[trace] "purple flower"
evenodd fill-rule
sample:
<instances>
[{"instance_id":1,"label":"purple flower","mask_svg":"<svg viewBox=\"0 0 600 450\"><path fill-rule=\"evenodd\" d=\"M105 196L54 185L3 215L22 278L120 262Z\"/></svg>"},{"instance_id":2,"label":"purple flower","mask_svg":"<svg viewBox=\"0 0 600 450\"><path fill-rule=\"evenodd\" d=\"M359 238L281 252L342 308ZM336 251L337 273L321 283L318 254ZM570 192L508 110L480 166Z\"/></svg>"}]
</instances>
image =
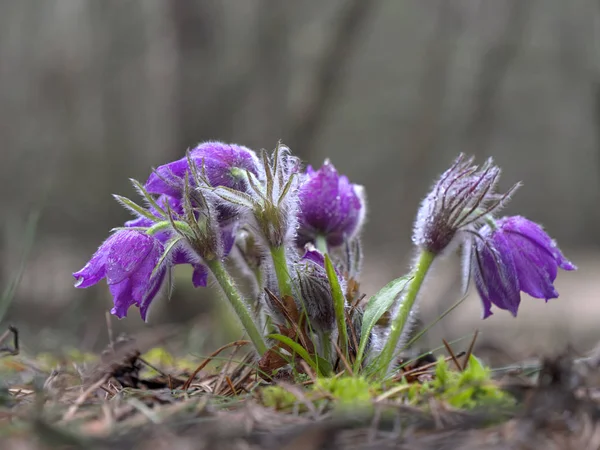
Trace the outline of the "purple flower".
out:
<instances>
[{"instance_id":1,"label":"purple flower","mask_svg":"<svg viewBox=\"0 0 600 450\"><path fill-rule=\"evenodd\" d=\"M554 241L549 237L539 225L520 216L498 219L493 226L488 224L483 226L477 234L481 237L476 242L474 250L474 276L476 287L482 300L484 308L483 318L490 317L492 304L509 311L516 317L520 301L520 290L533 297L547 300L560 296L553 285L559 268L570 271L577 268L564 257Z\"/></svg>"},{"instance_id":2,"label":"purple flower","mask_svg":"<svg viewBox=\"0 0 600 450\"><path fill-rule=\"evenodd\" d=\"M519 185L513 186L507 193L499 195L494 191L501 172L499 168L493 164L492 158L488 159L481 168L473 164L473 158L467 158L462 153L448 170L444 172L422 203L417 215L413 236L413 242L431 253L437 254L446 249L460 230L473 228L486 216L499 210Z\"/></svg>"},{"instance_id":3,"label":"purple flower","mask_svg":"<svg viewBox=\"0 0 600 450\"><path fill-rule=\"evenodd\" d=\"M199 170L204 166L208 180L212 186L223 186L240 191L246 191L246 170L256 175L258 174L258 159L254 152L246 147L233 144L226 144L221 142L209 141L199 145L190 152L190 159L196 163ZM165 194L176 197L180 197L183 191L183 179L189 169L187 156L179 160L160 166L150 176L144 187L150 194Z\"/></svg>"},{"instance_id":4,"label":"purple flower","mask_svg":"<svg viewBox=\"0 0 600 450\"><path fill-rule=\"evenodd\" d=\"M134 305L140 308L141 317L145 320L151 302L158 292L164 280L166 273L166 267L162 267L152 276L154 270L164 251L164 246L159 240L142 232L134 230L120 230L109 237L100 247L83 269L73 274L76 280L75 287L84 288L94 285L105 277L115 304L110 312L120 318L125 317L130 306Z\"/></svg>"},{"instance_id":5,"label":"purple flower","mask_svg":"<svg viewBox=\"0 0 600 450\"><path fill-rule=\"evenodd\" d=\"M324 237L327 241L328 245L333 247L340 246L344 241L356 235L359 231L365 216L366 208L362 186L351 184L346 176L340 176L334 166L327 159L324 164L317 172L308 166L305 180L300 189L300 200L299 227L297 239L297 244L302 247L309 242L315 242L316 237Z\"/></svg>"},{"instance_id":6,"label":"purple flower","mask_svg":"<svg viewBox=\"0 0 600 450\"><path fill-rule=\"evenodd\" d=\"M206 287L207 283L208 271L206 267L200 263L200 258L190 249L185 246L178 246L174 250L170 261L172 265L187 264L192 265L193 269L192 282L195 287ZM234 244L236 234L238 227L237 221L232 221L219 225L222 250L222 257L226 257L230 252ZM171 212L181 216L184 213L183 206L177 198L166 195L161 195L155 202L165 210L168 203ZM155 222L144 216L125 222L125 227L151 227ZM153 235L164 245L172 236L171 232L166 231ZM148 210L157 217L160 218L159 213L152 207Z\"/></svg>"}]
</instances>

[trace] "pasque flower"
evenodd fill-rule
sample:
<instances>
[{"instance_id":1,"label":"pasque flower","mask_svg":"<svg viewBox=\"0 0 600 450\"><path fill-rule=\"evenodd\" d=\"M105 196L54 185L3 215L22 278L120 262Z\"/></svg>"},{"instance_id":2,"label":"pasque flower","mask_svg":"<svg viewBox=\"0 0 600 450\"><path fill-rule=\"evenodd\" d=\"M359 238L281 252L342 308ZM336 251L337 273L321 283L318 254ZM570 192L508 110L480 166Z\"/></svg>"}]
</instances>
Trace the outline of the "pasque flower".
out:
<instances>
[{"instance_id":1,"label":"pasque flower","mask_svg":"<svg viewBox=\"0 0 600 450\"><path fill-rule=\"evenodd\" d=\"M273 153L269 155L263 151L261 163L258 168L258 176L253 172L248 171L248 192L241 192L225 185L218 185L208 186L207 189L221 199L224 205L234 206L254 233L256 238L266 247L278 248L289 244L296 232L298 200L298 185L297 174L300 164L299 159L291 154L289 148L282 144L278 144Z\"/></svg>"},{"instance_id":2,"label":"pasque flower","mask_svg":"<svg viewBox=\"0 0 600 450\"><path fill-rule=\"evenodd\" d=\"M164 246L159 240L141 231L124 229L117 231L104 242L83 269L73 274L76 280L75 286L79 288L86 288L95 284L105 277L114 301L114 307L111 312L120 318L125 317L130 306L134 305L140 308L141 317L145 320L151 302L158 292L165 278L166 272L166 266L155 269L164 251Z\"/></svg>"},{"instance_id":3,"label":"pasque flower","mask_svg":"<svg viewBox=\"0 0 600 450\"><path fill-rule=\"evenodd\" d=\"M413 242L423 249L435 254L442 252L452 241L459 231L475 226L486 216L497 212L519 185L513 186L509 191L503 194L496 194L495 189L501 170L495 165L490 157L481 168L473 164L473 159L461 154L448 170L444 172L422 203L417 215L413 236Z\"/></svg>"},{"instance_id":4,"label":"pasque flower","mask_svg":"<svg viewBox=\"0 0 600 450\"><path fill-rule=\"evenodd\" d=\"M299 192L300 203L299 220L299 226L297 240L298 245L302 247L309 242L315 242L318 237L325 238L329 246L333 247L342 245L345 238L350 239L358 233L364 220L366 209L363 187L349 182L348 177L339 174L333 165L327 160L317 172L311 166L307 167L305 178Z\"/></svg>"},{"instance_id":5,"label":"pasque flower","mask_svg":"<svg viewBox=\"0 0 600 450\"><path fill-rule=\"evenodd\" d=\"M123 197L116 196L118 201L139 217L127 224L130 228L120 232L145 232L162 248L162 254L156 259L153 271L149 274L143 269L138 277L153 286L157 284L143 300L132 302L141 306L142 317L146 316L147 305L157 292L165 272L170 266L181 263L191 263L194 267L194 284L205 286L208 268L219 284L259 355L264 354L267 350L266 344L234 282L223 264L223 259L232 248L239 221L237 210L219 202L213 191L218 187L242 194L238 189L244 189L252 184L258 170L254 153L244 147L227 145L220 143L206 143L187 154L186 158L158 169L143 187L132 179L134 185L149 205L144 208ZM115 313L125 315L129 303L118 304L115 296ZM110 252L117 247L111 240L106 250L102 246L98 253ZM102 258L96 258L95 266L104 264ZM160 281L154 282L155 272L161 274Z\"/></svg>"},{"instance_id":6,"label":"pasque flower","mask_svg":"<svg viewBox=\"0 0 600 450\"><path fill-rule=\"evenodd\" d=\"M198 171L204 166L206 176L212 186L221 186L240 191L246 191L246 170L256 175L258 174L258 160L256 154L246 147L234 144L227 144L222 142L210 141L200 144L190 151L190 160L197 164ZM165 194L176 197L182 197L185 173L190 173L188 158L184 158L158 167L150 176L145 185L145 189L152 194Z\"/></svg>"},{"instance_id":7,"label":"pasque flower","mask_svg":"<svg viewBox=\"0 0 600 450\"><path fill-rule=\"evenodd\" d=\"M163 194L156 199L155 206L150 206L145 214L125 223L125 227L117 231L106 240L83 269L73 274L76 279L76 287L86 288L106 277L115 305L111 312L121 318L126 316L129 307L135 305L139 307L142 318L146 319L149 306L158 293L168 273L168 268L181 264L190 264L193 268L192 282L195 287L203 287L207 285L208 271L203 259L207 253L212 257L223 258L229 253L233 245L238 222L232 221L221 225L214 217L217 213L207 214L208 206L203 210L191 211L193 218L191 232L201 229L205 232L192 233L194 239L183 239L169 224L186 216L186 209L179 199ZM157 222L168 225L155 232L151 232L151 227L156 226ZM124 205L130 204L122 197L116 197ZM164 215L168 212L171 216L170 222ZM212 216L214 220L210 220L202 216ZM196 219L204 220L199 224ZM160 268L156 268L160 261Z\"/></svg>"},{"instance_id":8,"label":"pasque flower","mask_svg":"<svg viewBox=\"0 0 600 450\"><path fill-rule=\"evenodd\" d=\"M520 290L533 297L548 300L559 296L553 284L557 276L558 268L569 271L577 269L574 265L564 257L557 245L539 225L521 216L514 216L500 219L484 226L478 231L473 254L473 270L476 287L483 303L484 310L483 317L490 317L492 304L509 311L516 317L520 301Z\"/></svg>"},{"instance_id":9,"label":"pasque flower","mask_svg":"<svg viewBox=\"0 0 600 450\"><path fill-rule=\"evenodd\" d=\"M181 245L175 247L169 260L172 265L185 264L191 264L194 269L192 277L192 282L195 287L205 287L207 284L207 278L208 272L205 266L201 262L201 258L189 246L182 242ZM238 225L236 221L230 221L226 223L213 225L219 229L220 235L220 247L216 253L220 253L221 257L226 257L230 252L233 246ZM173 217L182 217L184 213L184 207L179 199L163 194L155 202L166 212L167 206ZM146 216L140 216L125 223L125 227L146 228L151 227L155 223ZM174 234L172 230L165 230L153 235L164 245L172 238ZM150 207L149 212L161 220L161 215L154 207Z\"/></svg>"},{"instance_id":10,"label":"pasque flower","mask_svg":"<svg viewBox=\"0 0 600 450\"><path fill-rule=\"evenodd\" d=\"M381 352L380 363L383 370L388 370L400 345L406 342L408 330L416 315L415 311L418 294L436 257L447 249L453 241L460 242L456 237L462 235L462 243L468 245L481 222L499 210L518 186L514 186L505 194L496 194L495 189L501 170L495 165L490 157L481 168L473 164L473 159L461 154L454 162L451 167L442 174L422 203L416 217L413 234L413 241L418 248L418 255L412 269L412 279L395 310L385 345Z\"/></svg>"}]
</instances>

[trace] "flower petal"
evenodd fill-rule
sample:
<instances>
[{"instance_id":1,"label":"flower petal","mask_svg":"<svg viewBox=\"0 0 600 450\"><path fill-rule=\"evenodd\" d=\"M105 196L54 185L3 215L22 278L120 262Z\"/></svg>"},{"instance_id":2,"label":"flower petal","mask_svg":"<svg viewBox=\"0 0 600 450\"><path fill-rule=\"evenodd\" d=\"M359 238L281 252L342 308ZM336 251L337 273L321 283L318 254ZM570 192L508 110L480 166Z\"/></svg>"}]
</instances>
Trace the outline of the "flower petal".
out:
<instances>
[{"instance_id":1,"label":"flower petal","mask_svg":"<svg viewBox=\"0 0 600 450\"><path fill-rule=\"evenodd\" d=\"M175 250L172 259L172 264L176 265L185 264L190 264L193 268L192 282L195 287L207 287L208 270L204 265L200 263L200 258L194 254L191 250L182 247Z\"/></svg>"},{"instance_id":2,"label":"flower petal","mask_svg":"<svg viewBox=\"0 0 600 450\"><path fill-rule=\"evenodd\" d=\"M515 264L509 250L509 243L503 235L494 235L492 240L477 243L476 261L474 275L476 286L484 305L484 319L491 314L491 304L509 311L516 317L520 301L520 297L517 272Z\"/></svg>"},{"instance_id":3,"label":"flower petal","mask_svg":"<svg viewBox=\"0 0 600 450\"><path fill-rule=\"evenodd\" d=\"M116 241L118 241L118 233L114 233L108 238L107 238L94 254L90 260L79 272L72 273L76 280L75 287L80 288L86 288L97 283L106 276L106 260L112 245Z\"/></svg>"},{"instance_id":4,"label":"flower petal","mask_svg":"<svg viewBox=\"0 0 600 450\"><path fill-rule=\"evenodd\" d=\"M498 223L504 231L519 234L535 242L555 259L559 267L565 270L576 270L576 266L566 259L558 247L556 243L544 230L540 225L521 216L514 216L500 219Z\"/></svg>"},{"instance_id":5,"label":"flower petal","mask_svg":"<svg viewBox=\"0 0 600 450\"><path fill-rule=\"evenodd\" d=\"M515 249L513 253L519 275L519 282L520 290L527 293L533 297L547 299L558 297L558 293L554 287L552 282L556 279L557 273L557 264L550 254L540 247L535 243L520 235L512 235L511 238Z\"/></svg>"},{"instance_id":6,"label":"flower petal","mask_svg":"<svg viewBox=\"0 0 600 450\"><path fill-rule=\"evenodd\" d=\"M152 302L158 293L163 284L167 270L164 266L155 276L151 281L146 293L143 296L139 304L141 318L145 321L147 320L147 313Z\"/></svg>"},{"instance_id":7,"label":"flower petal","mask_svg":"<svg viewBox=\"0 0 600 450\"><path fill-rule=\"evenodd\" d=\"M110 285L119 283L123 280L130 277L137 271L141 269L147 271L147 266L158 261L160 254L160 245L156 239L144 233L133 230L124 230L117 232L117 237L112 244L106 260L106 271L107 283ZM154 265L147 274L148 278L154 267ZM147 263L147 259L152 260Z\"/></svg>"},{"instance_id":8,"label":"flower petal","mask_svg":"<svg viewBox=\"0 0 600 450\"><path fill-rule=\"evenodd\" d=\"M182 159L160 166L150 175L144 187L150 194L162 194L176 197L180 197L183 189L183 178L188 170L188 163L186 158L182 158Z\"/></svg>"},{"instance_id":9,"label":"flower petal","mask_svg":"<svg viewBox=\"0 0 600 450\"><path fill-rule=\"evenodd\" d=\"M114 306L111 310L111 313L119 318L126 318L129 307L137 304L132 295L132 284L129 279L125 279L120 282L109 286L109 289L113 297Z\"/></svg>"},{"instance_id":10,"label":"flower petal","mask_svg":"<svg viewBox=\"0 0 600 450\"><path fill-rule=\"evenodd\" d=\"M206 287L208 278L208 271L205 265L197 264L193 265L194 269L192 278L192 282L194 287Z\"/></svg>"},{"instance_id":11,"label":"flower petal","mask_svg":"<svg viewBox=\"0 0 600 450\"><path fill-rule=\"evenodd\" d=\"M200 171L203 166L207 177L212 186L223 186L242 191L246 190L245 171L247 170L257 175L257 157L253 151L245 147L237 145L211 141L199 145L190 152L190 157ZM156 194L165 194L177 197L181 196L185 174L189 169L187 156L178 160L159 167L151 174L145 186L148 192Z\"/></svg>"}]
</instances>

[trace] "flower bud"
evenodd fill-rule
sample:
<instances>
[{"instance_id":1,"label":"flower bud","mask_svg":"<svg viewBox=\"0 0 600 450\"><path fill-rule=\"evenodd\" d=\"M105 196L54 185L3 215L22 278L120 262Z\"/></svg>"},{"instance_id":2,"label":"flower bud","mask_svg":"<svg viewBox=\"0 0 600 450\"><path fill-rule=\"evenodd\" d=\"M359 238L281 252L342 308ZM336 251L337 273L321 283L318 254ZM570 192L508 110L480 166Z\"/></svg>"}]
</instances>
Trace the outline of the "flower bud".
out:
<instances>
[{"instance_id":1,"label":"flower bud","mask_svg":"<svg viewBox=\"0 0 600 450\"><path fill-rule=\"evenodd\" d=\"M312 327L315 331L328 333L333 330L336 322L334 302L328 277L325 268L324 256L319 252L315 250L309 250L295 266L295 275L301 299ZM345 289L344 282L340 278L340 282L343 292Z\"/></svg>"},{"instance_id":2,"label":"flower bud","mask_svg":"<svg viewBox=\"0 0 600 450\"><path fill-rule=\"evenodd\" d=\"M473 227L482 221L484 217L497 211L501 208L518 186L513 186L507 193L500 195L496 194L494 190L500 175L500 169L494 165L491 157L481 168L472 164L473 158L466 159L462 153L450 168L443 174L422 203L417 215L413 236L413 242L422 248L434 254L440 253L447 248L459 231Z\"/></svg>"},{"instance_id":3,"label":"flower bud","mask_svg":"<svg viewBox=\"0 0 600 450\"><path fill-rule=\"evenodd\" d=\"M351 184L346 176L340 175L332 164L327 159L322 167L316 172L309 166L299 192L300 205L297 243L302 249L307 242L314 243L319 236L325 238L329 246L334 247L342 245L346 239L350 239L359 233L366 214L366 204L363 187L355 184Z\"/></svg>"},{"instance_id":4,"label":"flower bud","mask_svg":"<svg viewBox=\"0 0 600 450\"><path fill-rule=\"evenodd\" d=\"M274 152L269 156L264 151L262 160L258 168L259 177L247 170L248 184L248 192L239 192L224 185L213 187L205 187L213 192L224 204L237 209L256 237L265 247L276 248L286 247L293 239L296 233L298 197L297 189L298 183L296 175L299 167L299 159L291 155L288 147L279 143Z\"/></svg>"}]
</instances>

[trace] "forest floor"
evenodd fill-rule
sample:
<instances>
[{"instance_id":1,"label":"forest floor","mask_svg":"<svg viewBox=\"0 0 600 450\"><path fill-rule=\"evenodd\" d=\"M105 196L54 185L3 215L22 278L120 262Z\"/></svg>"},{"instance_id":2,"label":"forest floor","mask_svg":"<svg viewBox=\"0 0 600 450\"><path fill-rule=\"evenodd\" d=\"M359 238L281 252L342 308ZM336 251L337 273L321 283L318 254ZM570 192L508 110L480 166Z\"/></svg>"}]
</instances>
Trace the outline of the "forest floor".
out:
<instances>
[{"instance_id":1,"label":"forest floor","mask_svg":"<svg viewBox=\"0 0 600 450\"><path fill-rule=\"evenodd\" d=\"M320 380L305 363L296 373L283 371L273 379L262 376L255 362L245 355L247 341L234 342L198 363L174 358L156 345L157 336L116 339L100 356L73 353L58 360L39 355L35 357L16 353L13 328L0 336L3 354L0 360L0 438L3 449L231 449L283 449L287 450L348 449L600 449L600 352L580 359L567 354L497 369L485 368L466 352L455 354L448 345L446 357L414 360L393 380L377 384L345 371L329 380Z\"/></svg>"}]
</instances>

